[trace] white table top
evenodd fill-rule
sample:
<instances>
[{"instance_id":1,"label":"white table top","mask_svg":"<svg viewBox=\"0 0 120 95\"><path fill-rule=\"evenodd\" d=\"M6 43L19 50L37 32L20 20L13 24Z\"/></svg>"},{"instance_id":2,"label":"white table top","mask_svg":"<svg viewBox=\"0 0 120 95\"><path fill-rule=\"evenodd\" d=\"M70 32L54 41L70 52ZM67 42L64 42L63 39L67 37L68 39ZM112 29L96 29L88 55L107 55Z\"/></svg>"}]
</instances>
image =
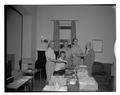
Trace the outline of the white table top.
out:
<instances>
[{"instance_id":1,"label":"white table top","mask_svg":"<svg viewBox=\"0 0 120 95\"><path fill-rule=\"evenodd\" d=\"M10 82L7 86L7 88L16 89L18 88L31 79L32 79L32 76L23 76L23 77L16 80L11 83Z\"/></svg>"}]
</instances>

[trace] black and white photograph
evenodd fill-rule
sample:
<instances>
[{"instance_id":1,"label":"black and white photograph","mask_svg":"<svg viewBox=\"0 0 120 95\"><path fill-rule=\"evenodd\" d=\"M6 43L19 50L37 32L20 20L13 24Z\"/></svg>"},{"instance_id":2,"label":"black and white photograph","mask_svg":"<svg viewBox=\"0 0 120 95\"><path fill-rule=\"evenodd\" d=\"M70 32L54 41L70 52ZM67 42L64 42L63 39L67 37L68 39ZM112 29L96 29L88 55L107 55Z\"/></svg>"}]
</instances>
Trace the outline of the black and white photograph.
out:
<instances>
[{"instance_id":1,"label":"black and white photograph","mask_svg":"<svg viewBox=\"0 0 120 95\"><path fill-rule=\"evenodd\" d=\"M4 92L42 92L46 93L53 92L98 92L116 92L116 65L115 48L114 50L116 38L116 4L69 4L71 5L62 4L54 5L56 4L48 5L17 5L5 4L4 7L4 16L5 50L4 75Z\"/></svg>"}]
</instances>

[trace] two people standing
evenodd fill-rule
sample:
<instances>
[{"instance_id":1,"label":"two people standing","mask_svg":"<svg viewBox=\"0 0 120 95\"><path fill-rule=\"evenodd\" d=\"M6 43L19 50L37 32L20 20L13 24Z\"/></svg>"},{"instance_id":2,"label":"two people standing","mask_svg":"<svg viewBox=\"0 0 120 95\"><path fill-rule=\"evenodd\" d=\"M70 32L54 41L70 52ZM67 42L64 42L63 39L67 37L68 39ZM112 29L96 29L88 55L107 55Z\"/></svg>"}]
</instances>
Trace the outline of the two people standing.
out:
<instances>
[{"instance_id":1,"label":"two people standing","mask_svg":"<svg viewBox=\"0 0 120 95\"><path fill-rule=\"evenodd\" d=\"M85 53L83 54L83 53L79 45L78 44L78 40L77 39L73 39L73 45L71 49L73 58L73 64L76 65L82 65L81 58L83 56L84 55L83 62L84 65L87 65L87 69L89 77L90 76L92 76L92 67L95 60L95 53L92 47L92 45L90 41L86 43L85 48Z\"/></svg>"},{"instance_id":2,"label":"two people standing","mask_svg":"<svg viewBox=\"0 0 120 95\"><path fill-rule=\"evenodd\" d=\"M51 41L50 42L48 45L48 47L45 53L47 61L46 64L46 68L47 80L48 84L51 78L52 75L53 77L53 74L59 74L64 73L64 63L68 63L67 62L64 58L65 56L65 52L61 52L60 54L60 58L58 59L57 60L55 55L54 48L54 43L55 42Z\"/></svg>"}]
</instances>

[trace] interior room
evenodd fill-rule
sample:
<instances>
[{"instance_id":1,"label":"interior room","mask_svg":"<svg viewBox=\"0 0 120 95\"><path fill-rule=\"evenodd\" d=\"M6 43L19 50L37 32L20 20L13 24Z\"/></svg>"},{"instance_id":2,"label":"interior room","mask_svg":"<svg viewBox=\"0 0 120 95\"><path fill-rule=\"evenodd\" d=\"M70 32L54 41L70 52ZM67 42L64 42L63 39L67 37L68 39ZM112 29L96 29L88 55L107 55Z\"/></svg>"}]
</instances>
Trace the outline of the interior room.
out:
<instances>
[{"instance_id":1,"label":"interior room","mask_svg":"<svg viewBox=\"0 0 120 95\"><path fill-rule=\"evenodd\" d=\"M116 11L115 4L93 5L88 4L88 5L4 5L5 11L5 61L4 65L5 69L5 92L43 92L50 91L54 92L54 91L77 92L112 92L116 91L116 60L114 52L114 48L116 37ZM54 75L55 69L56 68L50 69L54 71L47 70L47 65L50 61L54 68L58 62L58 64L61 62L65 63L65 72L62 76ZM62 48L64 48L66 42L70 52L68 60L66 57L66 61L61 61L57 58L63 55L59 52L65 53L65 57L67 56L66 52L62 52ZM54 60L49 58L47 55L50 47L52 47L52 42L54 45L50 53L53 56L51 52L55 55ZM74 76L74 78L70 79L71 75L66 77L66 72L69 70L74 73L72 77ZM60 78L62 82L61 86L57 83L52 82L52 78L56 80ZM73 55L76 47L74 47L77 41L78 55ZM93 56L87 56L89 48L93 50ZM80 61L77 62L75 58L74 56L78 56ZM82 81L83 77L85 78L86 82ZM56 90L51 88L54 86ZM73 64L75 61L78 63ZM62 88L58 90L57 88ZM83 73L80 72L83 70ZM71 62L69 65L69 61ZM50 76L50 72L52 72ZM91 82L87 81L90 80ZM50 77L50 79L47 78Z\"/></svg>"}]
</instances>

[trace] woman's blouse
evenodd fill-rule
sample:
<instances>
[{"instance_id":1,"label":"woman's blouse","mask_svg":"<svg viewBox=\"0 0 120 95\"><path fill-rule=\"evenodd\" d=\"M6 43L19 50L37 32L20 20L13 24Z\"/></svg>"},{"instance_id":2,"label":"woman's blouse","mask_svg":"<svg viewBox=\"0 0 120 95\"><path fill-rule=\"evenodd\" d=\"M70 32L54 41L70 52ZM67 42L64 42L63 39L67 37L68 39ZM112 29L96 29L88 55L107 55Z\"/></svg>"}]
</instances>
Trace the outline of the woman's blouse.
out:
<instances>
[{"instance_id":1,"label":"woman's blouse","mask_svg":"<svg viewBox=\"0 0 120 95\"><path fill-rule=\"evenodd\" d=\"M55 59L55 54L53 49L52 48L48 48L45 53L47 60L48 62L50 57L50 59Z\"/></svg>"}]
</instances>

